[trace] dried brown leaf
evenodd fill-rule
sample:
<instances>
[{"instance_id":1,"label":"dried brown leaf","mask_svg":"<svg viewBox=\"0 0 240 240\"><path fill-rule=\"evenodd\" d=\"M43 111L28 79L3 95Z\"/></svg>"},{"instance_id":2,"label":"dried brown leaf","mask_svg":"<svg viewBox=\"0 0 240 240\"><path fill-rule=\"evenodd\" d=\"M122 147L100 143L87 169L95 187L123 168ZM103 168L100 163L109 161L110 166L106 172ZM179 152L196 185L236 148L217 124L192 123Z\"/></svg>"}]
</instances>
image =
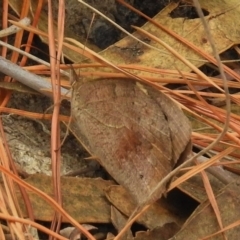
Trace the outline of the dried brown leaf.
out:
<instances>
[{"instance_id":1,"label":"dried brown leaf","mask_svg":"<svg viewBox=\"0 0 240 240\"><path fill-rule=\"evenodd\" d=\"M173 240L189 239L194 240L201 239L208 235L212 234L220 230L217 219L210 203L208 199L201 204L199 206L190 217L183 226L181 230L174 236ZM240 216L239 193L239 182L238 181L231 183L221 190L215 197L220 211L223 227L226 227L232 223L239 220ZM236 227L225 232L227 238L232 240L239 239L240 230L240 226L234 226ZM221 234L211 238L211 240L217 240L224 239Z\"/></svg>"},{"instance_id":2,"label":"dried brown leaf","mask_svg":"<svg viewBox=\"0 0 240 240\"><path fill-rule=\"evenodd\" d=\"M79 222L84 223L88 222L103 223L110 223L110 206L108 202L105 198L104 188L105 189L113 183L112 181L106 181L99 178L95 179L89 178L61 177L61 183L63 202L63 206L66 211ZM28 193L33 207L35 219L43 221L52 221L53 213L53 208L37 195L32 193ZM27 182L51 196L53 195L53 190L52 181L51 177L41 174L35 174L25 180ZM25 211L23 200L19 192L17 192L17 197L22 210ZM63 218L63 223L67 220ZM23 214L26 216L26 213Z\"/></svg>"},{"instance_id":3,"label":"dried brown leaf","mask_svg":"<svg viewBox=\"0 0 240 240\"><path fill-rule=\"evenodd\" d=\"M181 213L167 202L166 198L161 198L148 209L145 213L137 219L137 222L143 225L149 229L153 229L160 226L161 227L168 223L174 223L181 226L182 222L186 220L184 217L181 217ZM109 186L106 190L106 195L109 201L120 211L125 215L129 217L132 213L136 206L133 199L123 187L118 185Z\"/></svg>"}]
</instances>

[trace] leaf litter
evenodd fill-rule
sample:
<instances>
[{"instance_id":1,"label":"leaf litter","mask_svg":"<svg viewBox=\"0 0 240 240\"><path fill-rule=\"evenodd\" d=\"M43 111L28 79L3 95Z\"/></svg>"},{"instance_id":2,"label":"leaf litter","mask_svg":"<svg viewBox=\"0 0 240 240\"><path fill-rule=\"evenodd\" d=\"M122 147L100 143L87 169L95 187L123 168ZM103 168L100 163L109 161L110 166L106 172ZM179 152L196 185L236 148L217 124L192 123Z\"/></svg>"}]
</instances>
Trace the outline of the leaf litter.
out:
<instances>
[{"instance_id":1,"label":"leaf litter","mask_svg":"<svg viewBox=\"0 0 240 240\"><path fill-rule=\"evenodd\" d=\"M232 7L234 5L234 1L231 1L233 2L229 3L230 7L232 3ZM233 12L230 11L232 15L234 12L235 11L237 11L237 7L236 10L235 8ZM212 5L208 4L209 9L208 7L209 10L210 6L213 7ZM203 6L204 5L204 1L202 1ZM217 16L216 19L218 19ZM215 9L216 9L216 8L215 7ZM213 30L213 32L214 32L214 31ZM231 40L231 37L230 38ZM213 214L212 213L212 215L213 215Z\"/></svg>"}]
</instances>

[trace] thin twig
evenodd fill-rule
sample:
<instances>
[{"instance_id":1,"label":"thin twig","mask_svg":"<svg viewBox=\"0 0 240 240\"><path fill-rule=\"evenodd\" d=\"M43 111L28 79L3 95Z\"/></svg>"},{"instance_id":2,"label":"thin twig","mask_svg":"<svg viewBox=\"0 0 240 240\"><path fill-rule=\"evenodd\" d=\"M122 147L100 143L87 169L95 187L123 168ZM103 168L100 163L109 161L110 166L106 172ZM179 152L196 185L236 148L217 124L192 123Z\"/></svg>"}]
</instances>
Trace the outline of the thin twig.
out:
<instances>
[{"instance_id":1,"label":"thin twig","mask_svg":"<svg viewBox=\"0 0 240 240\"><path fill-rule=\"evenodd\" d=\"M2 72L7 75L13 78L22 83L46 96L51 97L52 97L52 93L51 91L52 87L50 83L43 78L35 74L29 72L23 69L19 66L11 62L0 56L0 72ZM68 90L64 88L61 88L61 94L67 98L70 98L70 94Z\"/></svg>"},{"instance_id":2,"label":"thin twig","mask_svg":"<svg viewBox=\"0 0 240 240\"><path fill-rule=\"evenodd\" d=\"M47 62L35 56L20 49L15 47L0 40L0 45L17 52L22 55L27 57L32 60L44 65L48 67L50 67L50 64ZM65 76L69 77L69 73L60 69L61 74L65 75Z\"/></svg>"},{"instance_id":3,"label":"thin twig","mask_svg":"<svg viewBox=\"0 0 240 240\"><path fill-rule=\"evenodd\" d=\"M0 38L2 38L16 33L21 30L23 29L17 26L13 25L0 31ZM24 26L29 26L31 22L29 18L26 17L22 19L18 22L21 24L26 25Z\"/></svg>"}]
</instances>

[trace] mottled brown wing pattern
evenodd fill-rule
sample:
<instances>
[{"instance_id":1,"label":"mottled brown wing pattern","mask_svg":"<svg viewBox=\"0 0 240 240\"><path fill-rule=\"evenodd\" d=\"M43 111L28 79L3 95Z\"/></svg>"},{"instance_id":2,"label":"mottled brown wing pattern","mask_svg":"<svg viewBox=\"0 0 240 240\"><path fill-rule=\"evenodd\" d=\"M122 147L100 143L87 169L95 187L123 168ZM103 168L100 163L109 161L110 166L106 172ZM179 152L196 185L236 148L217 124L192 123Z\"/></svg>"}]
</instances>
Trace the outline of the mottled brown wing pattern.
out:
<instances>
[{"instance_id":1,"label":"mottled brown wing pattern","mask_svg":"<svg viewBox=\"0 0 240 240\"><path fill-rule=\"evenodd\" d=\"M189 139L191 130L183 127L187 119L175 103L163 94L156 90L148 86L136 84L136 81L126 80L107 79L89 82L82 84L77 82L74 86L72 102L72 115L80 134L80 140L90 153L100 159L102 165L117 182L125 187L135 198L138 203L143 203L159 181L171 171L176 162L178 157L184 149ZM179 138L178 132L182 132ZM181 142L179 145L177 141Z\"/></svg>"}]
</instances>

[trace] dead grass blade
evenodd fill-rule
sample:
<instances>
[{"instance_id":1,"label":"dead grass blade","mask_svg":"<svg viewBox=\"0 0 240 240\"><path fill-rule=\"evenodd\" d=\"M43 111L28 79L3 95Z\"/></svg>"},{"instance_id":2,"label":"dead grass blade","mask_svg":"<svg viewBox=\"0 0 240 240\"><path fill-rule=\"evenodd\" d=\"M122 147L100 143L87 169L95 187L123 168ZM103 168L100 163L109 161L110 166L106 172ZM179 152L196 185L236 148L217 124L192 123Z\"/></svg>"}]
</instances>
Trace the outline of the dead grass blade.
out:
<instances>
[{"instance_id":1,"label":"dead grass blade","mask_svg":"<svg viewBox=\"0 0 240 240\"><path fill-rule=\"evenodd\" d=\"M61 150L60 129L60 125L59 118L61 97L60 82L60 74L59 67L61 56L62 50L62 46L64 30L65 10L64 1L59 1L58 24L58 48L56 49L54 32L53 25L52 1L48 1L48 30L49 52L51 57L50 59L51 79L53 98L53 115L51 125L51 154L52 170L52 174L54 190L54 197L60 206L62 206L62 199L60 179ZM61 214L56 211L51 225L51 230L59 232L61 223ZM57 55L55 54L57 49Z\"/></svg>"},{"instance_id":2,"label":"dead grass blade","mask_svg":"<svg viewBox=\"0 0 240 240\"><path fill-rule=\"evenodd\" d=\"M219 226L221 230L223 229L223 225L221 217L219 208L213 192L210 182L207 175L205 171L201 171L201 174L203 181L204 186L210 203L213 209L217 219ZM222 234L224 239L227 240L227 238L223 231L223 233ZM195 162L197 163L196 160Z\"/></svg>"},{"instance_id":3,"label":"dead grass blade","mask_svg":"<svg viewBox=\"0 0 240 240\"><path fill-rule=\"evenodd\" d=\"M33 192L37 194L46 200L57 212L61 213L62 216L66 217L69 221L71 223L76 227L81 230L82 233L87 237L92 240L95 240L95 238L89 233L78 223L71 217L66 213L64 209L58 204L53 199L43 192L35 188L29 184L25 182L18 177L14 174L8 170L3 166L0 166L0 171L5 174L12 180L15 182L16 182L21 186L28 190ZM3 153L4 151L1 139L0 140L0 153ZM19 239L24 239L25 240L25 238L21 238Z\"/></svg>"},{"instance_id":4,"label":"dead grass blade","mask_svg":"<svg viewBox=\"0 0 240 240\"><path fill-rule=\"evenodd\" d=\"M237 221L231 224L226 227L225 227L221 230L213 234L207 236L201 239L202 240L206 240L218 235L222 233L231 229L240 225L240 220Z\"/></svg>"},{"instance_id":5,"label":"dead grass blade","mask_svg":"<svg viewBox=\"0 0 240 240\"><path fill-rule=\"evenodd\" d=\"M11 179L4 175L2 175L3 182L3 186L0 187L1 188L0 195L1 208L1 212L6 215L12 215L16 216L21 217L21 213L19 211L19 207L16 200L14 192L14 188L13 183ZM12 222L8 222L9 229L11 230L13 236L17 236L21 239L24 239L24 235L23 230L21 224ZM3 143L0 138L0 153L1 167L3 167L6 169L10 170L9 162L8 159Z\"/></svg>"}]
</instances>

